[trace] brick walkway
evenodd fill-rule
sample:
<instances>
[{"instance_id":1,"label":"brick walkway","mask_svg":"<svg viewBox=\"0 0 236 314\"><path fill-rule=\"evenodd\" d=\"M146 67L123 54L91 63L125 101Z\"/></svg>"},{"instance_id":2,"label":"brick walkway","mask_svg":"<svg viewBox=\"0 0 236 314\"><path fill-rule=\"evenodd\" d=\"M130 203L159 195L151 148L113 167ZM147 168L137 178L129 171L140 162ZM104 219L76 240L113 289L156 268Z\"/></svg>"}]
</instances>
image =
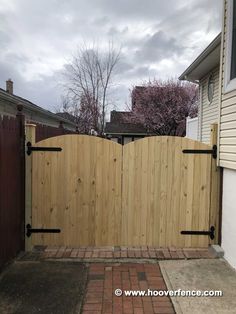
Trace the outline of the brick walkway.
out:
<instances>
[{"instance_id":1,"label":"brick walkway","mask_svg":"<svg viewBox=\"0 0 236 314\"><path fill-rule=\"evenodd\" d=\"M145 296L141 297L115 296L114 292L116 289L127 290L166 290L166 286L157 261L165 259L173 259L214 258L207 249L200 248L196 249L157 248L144 246L136 247L83 247L77 248L49 246L36 246L32 252L24 253L18 258L24 260L70 259L88 263L89 272L87 285L82 309L82 313L87 314L109 313L122 314L130 313L135 314L148 313L168 314L175 312L169 297L157 297Z\"/></svg>"},{"instance_id":2,"label":"brick walkway","mask_svg":"<svg viewBox=\"0 0 236 314\"><path fill-rule=\"evenodd\" d=\"M95 247L82 247L78 248L47 246L49 247L35 247L36 251L40 249L40 258L75 258L83 260L112 259L132 258L135 259L156 259L160 260L167 259L177 259L210 258L214 258L208 251L208 249L191 249L161 248L157 248L144 246L140 247Z\"/></svg>"},{"instance_id":3,"label":"brick walkway","mask_svg":"<svg viewBox=\"0 0 236 314\"><path fill-rule=\"evenodd\" d=\"M19 255L18 260L26 261L54 259L75 260L80 262L87 263L88 271L88 279L81 313L86 314L99 314L107 313L116 314L129 313L135 314L148 313L167 314L176 313L169 297L141 296L135 297L123 295L119 297L114 294L116 289L127 290L139 290L143 291L152 290L165 290L167 289L158 264L158 260L171 259L191 259L214 258L207 248L192 249L188 248L183 249L169 248L158 248L145 246L133 247L122 247L118 246L110 247L82 247L76 248L72 247L52 246L37 246L30 252L23 252Z\"/></svg>"},{"instance_id":4,"label":"brick walkway","mask_svg":"<svg viewBox=\"0 0 236 314\"><path fill-rule=\"evenodd\" d=\"M175 313L169 297L153 297L149 296L143 297L132 297L124 296L117 297L114 293L115 289L130 290L145 290L149 289L156 290L166 290L166 286L160 271L158 264L136 264L132 263L126 264L115 264L93 263L90 264L87 288L82 311L83 314L112 313L118 314L125 313L139 314L144 313L158 313L160 314Z\"/></svg>"}]
</instances>

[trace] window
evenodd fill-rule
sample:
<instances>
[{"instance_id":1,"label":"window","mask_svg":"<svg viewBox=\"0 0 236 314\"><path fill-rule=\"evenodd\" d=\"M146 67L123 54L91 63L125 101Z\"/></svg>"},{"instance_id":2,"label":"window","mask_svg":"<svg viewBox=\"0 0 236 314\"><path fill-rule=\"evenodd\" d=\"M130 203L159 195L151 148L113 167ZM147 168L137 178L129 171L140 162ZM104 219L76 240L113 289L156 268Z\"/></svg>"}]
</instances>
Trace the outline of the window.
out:
<instances>
[{"instance_id":1,"label":"window","mask_svg":"<svg viewBox=\"0 0 236 314\"><path fill-rule=\"evenodd\" d=\"M236 89L236 0L228 0L227 3L227 20L226 37L225 62L225 80L224 84L226 93Z\"/></svg>"},{"instance_id":2,"label":"window","mask_svg":"<svg viewBox=\"0 0 236 314\"><path fill-rule=\"evenodd\" d=\"M233 11L232 16L233 14L232 31L232 43L231 60L231 65L230 78L231 80L235 78L236 78L236 0L234 0L233 3Z\"/></svg>"},{"instance_id":3,"label":"window","mask_svg":"<svg viewBox=\"0 0 236 314\"><path fill-rule=\"evenodd\" d=\"M211 103L213 99L214 93L214 79L212 73L209 77L208 82L208 101Z\"/></svg>"}]
</instances>

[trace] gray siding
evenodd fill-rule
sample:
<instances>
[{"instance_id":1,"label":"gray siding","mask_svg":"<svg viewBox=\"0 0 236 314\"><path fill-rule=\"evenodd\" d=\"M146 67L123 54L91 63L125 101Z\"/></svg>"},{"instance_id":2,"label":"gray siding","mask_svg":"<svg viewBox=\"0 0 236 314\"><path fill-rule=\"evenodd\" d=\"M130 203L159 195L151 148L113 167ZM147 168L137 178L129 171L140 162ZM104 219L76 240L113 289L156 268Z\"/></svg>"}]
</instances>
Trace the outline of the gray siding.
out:
<instances>
[{"instance_id":1,"label":"gray siding","mask_svg":"<svg viewBox=\"0 0 236 314\"><path fill-rule=\"evenodd\" d=\"M200 80L200 99L199 122L199 131L198 138L199 140L208 144L210 143L210 127L212 123L217 123L218 121L219 103L219 78L220 66L218 66L218 67L214 69L205 77ZM214 92L213 99L211 103L209 103L208 98L208 81L209 77L212 73L213 74L214 82Z\"/></svg>"}]
</instances>

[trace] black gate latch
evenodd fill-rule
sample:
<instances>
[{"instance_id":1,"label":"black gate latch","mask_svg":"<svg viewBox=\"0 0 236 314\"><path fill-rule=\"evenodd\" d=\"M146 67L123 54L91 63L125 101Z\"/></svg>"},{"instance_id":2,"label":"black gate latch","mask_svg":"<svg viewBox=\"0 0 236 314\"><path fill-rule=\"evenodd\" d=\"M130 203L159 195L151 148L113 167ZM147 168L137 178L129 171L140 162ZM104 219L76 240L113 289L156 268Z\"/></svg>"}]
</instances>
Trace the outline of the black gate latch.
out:
<instances>
[{"instance_id":1,"label":"black gate latch","mask_svg":"<svg viewBox=\"0 0 236 314\"><path fill-rule=\"evenodd\" d=\"M186 149L182 150L183 153L188 154L211 154L214 159L218 158L217 157L217 145L213 145L212 149L210 150L190 149Z\"/></svg>"},{"instance_id":2,"label":"black gate latch","mask_svg":"<svg viewBox=\"0 0 236 314\"><path fill-rule=\"evenodd\" d=\"M59 233L62 231L59 229L37 229L31 228L31 225L29 224L28 223L26 227L27 231L26 233L27 237L30 237L32 233Z\"/></svg>"},{"instance_id":3,"label":"black gate latch","mask_svg":"<svg viewBox=\"0 0 236 314\"><path fill-rule=\"evenodd\" d=\"M215 229L215 227L213 226L211 226L209 231L181 231L181 234L186 235L208 235L212 241L215 237L215 233L214 235Z\"/></svg>"},{"instance_id":4,"label":"black gate latch","mask_svg":"<svg viewBox=\"0 0 236 314\"><path fill-rule=\"evenodd\" d=\"M30 155L31 155L31 152L34 151L62 151L62 148L58 147L42 147L32 146L31 142L27 142L27 154Z\"/></svg>"}]
</instances>

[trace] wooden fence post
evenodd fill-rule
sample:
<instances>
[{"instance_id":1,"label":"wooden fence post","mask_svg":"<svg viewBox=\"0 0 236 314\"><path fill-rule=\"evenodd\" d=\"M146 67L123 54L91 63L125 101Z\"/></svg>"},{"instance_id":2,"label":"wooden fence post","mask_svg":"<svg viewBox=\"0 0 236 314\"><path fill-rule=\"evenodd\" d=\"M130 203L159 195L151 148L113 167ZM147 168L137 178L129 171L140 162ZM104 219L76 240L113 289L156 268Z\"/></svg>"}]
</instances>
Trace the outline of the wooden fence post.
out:
<instances>
[{"instance_id":1,"label":"wooden fence post","mask_svg":"<svg viewBox=\"0 0 236 314\"><path fill-rule=\"evenodd\" d=\"M221 171L219 167L217 167L217 159L212 158L211 167L211 189L210 194L211 192L210 199L210 215L209 220L210 226L214 226L215 228L215 239L210 241L210 244L219 244L219 238L220 234L219 230L220 226L219 218L220 204L220 175ZM217 150L218 152L219 148L217 144L218 128L218 127L217 123L211 125L211 146L216 145L217 145Z\"/></svg>"},{"instance_id":2,"label":"wooden fence post","mask_svg":"<svg viewBox=\"0 0 236 314\"><path fill-rule=\"evenodd\" d=\"M20 164L20 176L21 180L20 189L21 211L21 215L20 213L21 219L21 250L24 250L25 236L25 117L23 113L23 106L19 104L17 107L17 111L16 118L18 120L19 132L19 144Z\"/></svg>"},{"instance_id":3,"label":"wooden fence post","mask_svg":"<svg viewBox=\"0 0 236 314\"><path fill-rule=\"evenodd\" d=\"M25 225L26 227L28 223L32 225L32 154L30 155L29 156L26 152L25 163ZM34 145L35 141L36 125L32 124L26 124L26 139L25 143L31 142L32 145ZM25 236L25 250L29 252L32 248L32 238L30 237Z\"/></svg>"}]
</instances>

